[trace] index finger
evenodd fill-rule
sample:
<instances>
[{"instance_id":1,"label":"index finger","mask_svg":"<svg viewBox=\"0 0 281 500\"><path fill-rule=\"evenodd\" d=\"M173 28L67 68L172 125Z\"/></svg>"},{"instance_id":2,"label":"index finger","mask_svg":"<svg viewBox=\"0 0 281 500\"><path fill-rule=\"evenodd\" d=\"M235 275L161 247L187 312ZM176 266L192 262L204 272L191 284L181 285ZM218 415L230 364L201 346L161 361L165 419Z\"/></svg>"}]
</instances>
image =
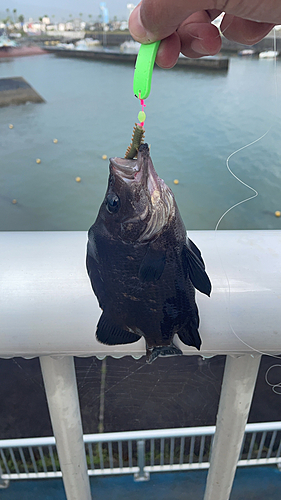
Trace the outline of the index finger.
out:
<instances>
[{"instance_id":1,"label":"index finger","mask_svg":"<svg viewBox=\"0 0 281 500\"><path fill-rule=\"evenodd\" d=\"M149 43L166 38L177 30L177 29L185 19L195 12L205 10L212 9L214 2L211 0L179 0L176 5L169 0L144 0L139 3L132 13L129 20L129 28L131 33L134 38L142 43Z\"/></svg>"},{"instance_id":2,"label":"index finger","mask_svg":"<svg viewBox=\"0 0 281 500\"><path fill-rule=\"evenodd\" d=\"M214 10L223 11L227 13L243 19L267 23L277 24L281 24L281 4L280 0L178 0L174 1L168 0L142 0L137 6L130 16L129 25L130 31L133 37L142 43L148 43L163 39L174 33L183 21L196 12Z\"/></svg>"}]
</instances>

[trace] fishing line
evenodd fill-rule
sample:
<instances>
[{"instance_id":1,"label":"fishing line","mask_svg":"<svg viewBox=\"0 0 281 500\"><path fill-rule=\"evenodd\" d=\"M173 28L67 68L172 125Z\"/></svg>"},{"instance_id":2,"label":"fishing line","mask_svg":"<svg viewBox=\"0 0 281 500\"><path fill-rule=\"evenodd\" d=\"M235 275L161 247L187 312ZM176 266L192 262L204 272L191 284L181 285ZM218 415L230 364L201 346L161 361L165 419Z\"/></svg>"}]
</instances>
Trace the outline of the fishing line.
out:
<instances>
[{"instance_id":1,"label":"fishing line","mask_svg":"<svg viewBox=\"0 0 281 500\"><path fill-rule=\"evenodd\" d=\"M281 368L281 365L279 364L275 364L268 368L265 375L265 380L267 384L271 387L273 392L278 395L281 395L281 382L280 382L276 384L269 382L268 377L270 371L274 368Z\"/></svg>"},{"instance_id":2,"label":"fishing line","mask_svg":"<svg viewBox=\"0 0 281 500\"><path fill-rule=\"evenodd\" d=\"M228 29L231 25L233 21L233 18L226 27L222 30L220 29L220 25L219 27L214 24L214 21L220 16L218 16L209 23L212 24L218 28L219 34L214 38L216 39L220 38ZM190 33L187 34L192 38L202 41L203 39L203 38ZM221 21L222 22L223 18ZM203 24L205 23L200 23ZM192 22L191 24L193 24Z\"/></svg>"},{"instance_id":3,"label":"fishing line","mask_svg":"<svg viewBox=\"0 0 281 500\"><path fill-rule=\"evenodd\" d=\"M229 28L233 22L233 17L227 26L222 30L221 29L221 24L224 18L221 19L219 27L213 22L221 16L221 14L226 14L222 12L222 13L210 22L210 24L212 24L218 28L219 34L214 38L216 39L220 38ZM203 38L190 33L187 34L192 38L202 41L203 39ZM276 51L276 35L275 28L273 28L274 32L274 44L275 48L272 50ZM209 15L208 11L206 11L208 15ZM276 63L276 58L275 61Z\"/></svg>"},{"instance_id":4,"label":"fishing line","mask_svg":"<svg viewBox=\"0 0 281 500\"><path fill-rule=\"evenodd\" d=\"M26 380L30 380L32 383L38 387L40 387L41 391L45 393L45 392L44 388L40 382L36 380L36 378L32 376L28 373L27 369L26 369L19 364L15 358L12 358L13 363L21 370L23 371L26 377Z\"/></svg>"},{"instance_id":5,"label":"fishing line","mask_svg":"<svg viewBox=\"0 0 281 500\"><path fill-rule=\"evenodd\" d=\"M267 136L272 129L273 125L271 125L267 131L255 140L231 153L226 160L226 166L230 174L241 184L252 191L252 195L236 203L224 212L222 216L219 219L215 227L216 232L221 222L226 215L235 208L255 198L259 195L258 191L253 187L249 185L236 175L229 166L229 161L234 155L247 148L257 143ZM230 305L230 283L222 261L217 242L216 239L216 245L221 265L227 281L228 289L228 321L230 329L237 339L250 349L258 354L272 357L280 360L280 356L267 353L260 351L247 343L237 334L232 326L229 315ZM275 394L281 395L281 382L278 384L270 384L268 380L268 374L270 369L281 365L274 365L268 369L265 377L266 383L273 388L272 389ZM278 88L277 83L277 61L276 56L273 58L274 70L275 96L275 101L277 101L277 92ZM219 33L216 38L218 38L225 33L234 21L232 19L229 24L222 30L218 26ZM276 31L273 27L273 49L276 54ZM203 38L192 34L188 34L194 39L203 40ZM280 388L280 392L275 389Z\"/></svg>"},{"instance_id":6,"label":"fishing line","mask_svg":"<svg viewBox=\"0 0 281 500\"><path fill-rule=\"evenodd\" d=\"M230 174L240 183L249 189L254 193L253 195L236 203L225 211L223 214L219 219L215 227L215 231L217 231L220 224L224 217L232 210L238 206L251 200L258 196L258 191L246 183L234 173L231 169L229 165L229 162L230 158L237 154L239 152L249 147L263 139L270 131L272 127L272 125L264 134L257 139L231 153L226 160L226 166Z\"/></svg>"},{"instance_id":7,"label":"fishing line","mask_svg":"<svg viewBox=\"0 0 281 500\"><path fill-rule=\"evenodd\" d=\"M136 369L132 372L128 373L128 375L127 375L108 388L108 389L104 391L104 395L106 394L114 388L119 385L127 379L146 366L148 365L145 363L143 363ZM92 401L93 403L98 400L100 399L100 395L99 395Z\"/></svg>"},{"instance_id":8,"label":"fishing line","mask_svg":"<svg viewBox=\"0 0 281 500\"><path fill-rule=\"evenodd\" d=\"M232 210L238 206L251 200L257 197L259 193L255 188L251 186L246 183L233 172L229 165L229 161L234 155L247 148L255 144L260 141L267 136L272 129L273 125L271 125L267 131L255 140L231 153L226 160L226 165L227 169L232 176L240 183L244 186L251 190L253 194L245 199L238 202L225 211L218 221L215 227L215 232L217 232L219 226L224 217ZM229 279L223 263L216 238L216 246L220 261L225 277L227 281L228 291L228 323L231 330L235 337L247 347L253 351L259 354L269 356L280 360L280 356L267 353L259 350L250 345L241 338L235 331L231 323L231 320L229 315L230 305L230 298L231 288ZM274 365L267 371L265 379L268 384L272 387L273 392L281 395L281 383L272 385L268 382L268 378L267 376L271 368L281 365ZM277 101L277 86L276 55L274 59L275 101ZM273 41L274 51L276 51L276 33L274 28L274 39ZM280 386L280 392L273 389Z\"/></svg>"}]
</instances>

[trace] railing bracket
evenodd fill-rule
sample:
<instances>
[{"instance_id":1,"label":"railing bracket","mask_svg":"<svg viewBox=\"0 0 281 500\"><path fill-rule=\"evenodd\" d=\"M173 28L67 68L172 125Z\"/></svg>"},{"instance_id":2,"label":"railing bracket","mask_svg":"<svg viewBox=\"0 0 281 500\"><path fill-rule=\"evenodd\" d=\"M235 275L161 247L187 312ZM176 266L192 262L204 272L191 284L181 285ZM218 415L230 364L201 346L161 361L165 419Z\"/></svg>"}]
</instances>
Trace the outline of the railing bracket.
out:
<instances>
[{"instance_id":1,"label":"railing bracket","mask_svg":"<svg viewBox=\"0 0 281 500\"><path fill-rule=\"evenodd\" d=\"M8 479L4 479L0 477L0 489L5 489L9 487L10 481Z\"/></svg>"},{"instance_id":2,"label":"railing bracket","mask_svg":"<svg viewBox=\"0 0 281 500\"><path fill-rule=\"evenodd\" d=\"M135 473L134 476L134 481L137 482L149 481L150 479L150 473L148 472L143 472L143 473L141 476L140 473Z\"/></svg>"}]
</instances>

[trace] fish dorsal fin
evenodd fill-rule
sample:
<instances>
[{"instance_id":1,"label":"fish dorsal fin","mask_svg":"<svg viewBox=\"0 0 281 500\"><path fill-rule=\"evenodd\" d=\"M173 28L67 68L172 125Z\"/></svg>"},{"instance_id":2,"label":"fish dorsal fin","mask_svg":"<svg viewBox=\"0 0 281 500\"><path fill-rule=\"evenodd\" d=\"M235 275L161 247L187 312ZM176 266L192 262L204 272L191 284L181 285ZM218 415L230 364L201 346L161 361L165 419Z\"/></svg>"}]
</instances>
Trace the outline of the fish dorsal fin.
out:
<instances>
[{"instance_id":1,"label":"fish dorsal fin","mask_svg":"<svg viewBox=\"0 0 281 500\"><path fill-rule=\"evenodd\" d=\"M187 237L187 241L183 248L182 257L183 267L186 273L188 272L189 277L191 281L195 288L206 295L210 296L212 286L208 276L205 270L205 266L200 251L194 243Z\"/></svg>"},{"instance_id":2,"label":"fish dorsal fin","mask_svg":"<svg viewBox=\"0 0 281 500\"><path fill-rule=\"evenodd\" d=\"M141 264L139 271L139 279L143 282L157 281L161 276L163 272L165 266L166 258L166 253L162 250L154 249L150 244L147 252Z\"/></svg>"},{"instance_id":3,"label":"fish dorsal fin","mask_svg":"<svg viewBox=\"0 0 281 500\"><path fill-rule=\"evenodd\" d=\"M118 326L114 325L108 316L105 312L103 312L98 323L96 332L96 336L99 341L104 344L110 345L125 344L137 342L140 338L140 336L129 331L125 330Z\"/></svg>"}]
</instances>

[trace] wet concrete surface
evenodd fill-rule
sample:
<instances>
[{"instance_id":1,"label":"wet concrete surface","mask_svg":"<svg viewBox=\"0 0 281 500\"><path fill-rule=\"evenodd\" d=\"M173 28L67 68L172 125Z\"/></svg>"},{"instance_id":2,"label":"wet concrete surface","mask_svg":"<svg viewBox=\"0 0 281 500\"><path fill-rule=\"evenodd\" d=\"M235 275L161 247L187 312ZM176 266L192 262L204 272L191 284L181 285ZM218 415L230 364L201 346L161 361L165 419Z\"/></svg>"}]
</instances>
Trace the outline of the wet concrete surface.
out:
<instances>
[{"instance_id":1,"label":"wet concrete surface","mask_svg":"<svg viewBox=\"0 0 281 500\"><path fill-rule=\"evenodd\" d=\"M131 430L199 426L215 424L225 360L224 355L205 360L198 356L183 356L179 357L158 359L151 365L146 364L145 359L135 360L129 356L119 359L107 358L106 363L104 421L104 432ZM20 358L7 360L0 359L0 439L43 436L51 436L52 432L43 383L38 358L27 360ZM84 433L98 433L100 406L101 361L93 357L75 359ZM279 363L274 358L263 356L248 422L281 421L281 396L274 393L265 380L267 369ZM269 372L269 380L277 384L281 379L280 364Z\"/></svg>"}]
</instances>

